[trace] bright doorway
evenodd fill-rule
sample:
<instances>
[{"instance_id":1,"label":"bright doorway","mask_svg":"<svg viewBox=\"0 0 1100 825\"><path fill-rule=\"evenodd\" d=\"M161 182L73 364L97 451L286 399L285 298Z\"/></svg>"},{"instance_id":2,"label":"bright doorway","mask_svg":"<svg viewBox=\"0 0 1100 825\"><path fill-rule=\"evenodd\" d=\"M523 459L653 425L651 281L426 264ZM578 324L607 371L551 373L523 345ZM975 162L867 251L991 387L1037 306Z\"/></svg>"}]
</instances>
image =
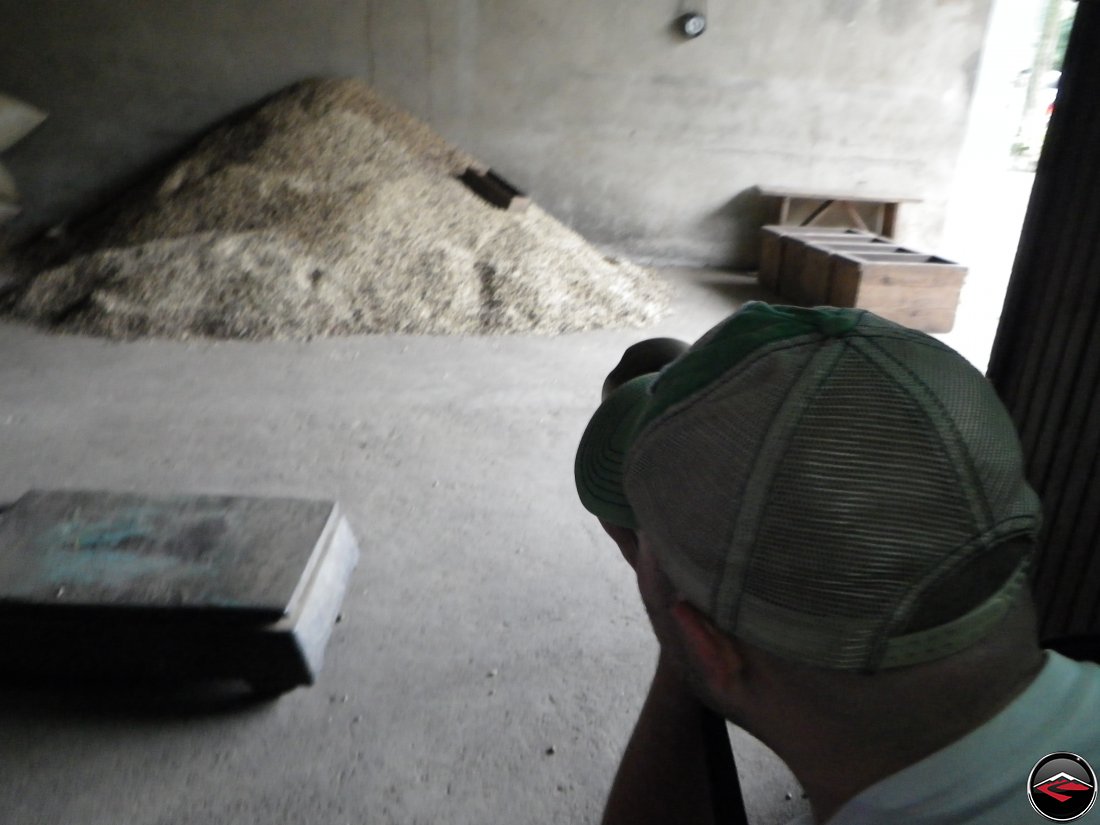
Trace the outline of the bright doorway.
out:
<instances>
[{"instance_id":1,"label":"bright doorway","mask_svg":"<svg viewBox=\"0 0 1100 825\"><path fill-rule=\"evenodd\" d=\"M995 0L971 108L967 136L961 153L945 221L943 248L946 255L970 266L952 333L936 336L958 350L983 372L987 366L1033 181L1035 166L1053 107L1065 48L1077 3L1072 0Z\"/></svg>"}]
</instances>

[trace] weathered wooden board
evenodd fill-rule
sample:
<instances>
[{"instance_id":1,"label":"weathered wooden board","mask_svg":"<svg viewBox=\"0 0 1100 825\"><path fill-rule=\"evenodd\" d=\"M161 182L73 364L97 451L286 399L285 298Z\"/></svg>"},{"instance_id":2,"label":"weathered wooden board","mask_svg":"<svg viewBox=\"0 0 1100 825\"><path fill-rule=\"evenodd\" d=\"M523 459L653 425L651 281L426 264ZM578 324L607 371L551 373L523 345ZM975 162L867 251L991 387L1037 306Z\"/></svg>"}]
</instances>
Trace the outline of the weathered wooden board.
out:
<instances>
[{"instance_id":1,"label":"weathered wooden board","mask_svg":"<svg viewBox=\"0 0 1100 825\"><path fill-rule=\"evenodd\" d=\"M331 630L359 551L350 527L332 501L224 496L145 496L93 491L33 492L0 511L0 650L0 671L66 677L243 678L267 693L313 682L319 670Z\"/></svg>"},{"instance_id":2,"label":"weathered wooden board","mask_svg":"<svg viewBox=\"0 0 1100 825\"><path fill-rule=\"evenodd\" d=\"M0 606L34 606L51 605L141 608L206 609L247 614L250 620L277 620L289 612L294 591L334 509L333 502L220 496L174 496L156 497L93 491L52 492L30 491L0 516Z\"/></svg>"}]
</instances>

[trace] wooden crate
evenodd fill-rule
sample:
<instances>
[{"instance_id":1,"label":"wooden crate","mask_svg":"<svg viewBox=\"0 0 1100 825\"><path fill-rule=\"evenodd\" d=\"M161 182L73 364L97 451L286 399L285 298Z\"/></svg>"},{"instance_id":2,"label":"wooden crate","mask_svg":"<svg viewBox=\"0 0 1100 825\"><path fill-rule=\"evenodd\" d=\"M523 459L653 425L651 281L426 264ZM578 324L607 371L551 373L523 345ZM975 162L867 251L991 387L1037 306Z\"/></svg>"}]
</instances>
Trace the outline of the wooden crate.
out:
<instances>
[{"instance_id":1,"label":"wooden crate","mask_svg":"<svg viewBox=\"0 0 1100 825\"><path fill-rule=\"evenodd\" d=\"M864 308L902 324L928 332L945 333L952 329L961 289L967 272L966 267L938 256L905 251L886 253L848 252L832 255L828 279L828 304L835 306Z\"/></svg>"},{"instance_id":2,"label":"wooden crate","mask_svg":"<svg viewBox=\"0 0 1100 825\"><path fill-rule=\"evenodd\" d=\"M865 237L828 239L808 241L791 247L784 259L784 270L780 278L779 292L786 300L806 306L817 306L829 303L829 282L833 256L851 254L897 252L903 249L888 239L870 235Z\"/></svg>"},{"instance_id":3,"label":"wooden crate","mask_svg":"<svg viewBox=\"0 0 1100 825\"><path fill-rule=\"evenodd\" d=\"M774 291L779 291L780 274L784 269L783 259L786 249L797 248L797 239L814 240L826 240L832 238L850 238L877 237L870 233L839 227L835 228L807 226L789 226L769 225L763 227L761 233L761 248L758 280L761 285Z\"/></svg>"}]
</instances>

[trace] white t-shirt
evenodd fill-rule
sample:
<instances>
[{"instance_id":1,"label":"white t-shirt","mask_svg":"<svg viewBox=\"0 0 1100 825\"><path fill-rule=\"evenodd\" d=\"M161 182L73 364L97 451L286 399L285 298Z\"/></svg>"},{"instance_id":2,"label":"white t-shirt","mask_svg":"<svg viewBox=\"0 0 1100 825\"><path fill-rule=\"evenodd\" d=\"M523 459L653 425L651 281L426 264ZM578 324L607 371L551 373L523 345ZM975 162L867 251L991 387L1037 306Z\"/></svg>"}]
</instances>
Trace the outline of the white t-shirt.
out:
<instances>
[{"instance_id":1,"label":"white t-shirt","mask_svg":"<svg viewBox=\"0 0 1100 825\"><path fill-rule=\"evenodd\" d=\"M865 789L842 806L826 825L881 825L898 822L907 825L1038 825L1047 821L1032 808L1027 795L1027 782L1035 763L1052 752L1068 751L1083 757L1095 771L1100 771L1100 664L1080 663L1048 650L1045 663L1035 680L1013 702L985 724L945 748ZM1079 821L1083 825L1100 822L1100 801ZM807 814L792 821L789 825L815 825Z\"/></svg>"}]
</instances>

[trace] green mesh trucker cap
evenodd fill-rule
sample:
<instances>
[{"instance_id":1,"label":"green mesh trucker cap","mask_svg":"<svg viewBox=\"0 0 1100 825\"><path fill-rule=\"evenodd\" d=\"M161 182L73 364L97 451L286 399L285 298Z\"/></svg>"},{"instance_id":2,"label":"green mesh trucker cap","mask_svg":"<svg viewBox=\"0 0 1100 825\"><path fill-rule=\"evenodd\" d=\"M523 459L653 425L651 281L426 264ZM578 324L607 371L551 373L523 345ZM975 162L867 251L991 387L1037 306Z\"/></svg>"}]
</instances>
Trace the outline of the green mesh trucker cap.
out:
<instances>
[{"instance_id":1,"label":"green mesh trucker cap","mask_svg":"<svg viewBox=\"0 0 1100 825\"><path fill-rule=\"evenodd\" d=\"M726 632L793 661L826 668L867 671L918 664L962 650L991 631L1026 585L1030 553L1011 538L1034 538L1041 520L1039 500L1025 480L1018 437L1009 416L988 381L953 350L930 337L859 309L777 307L754 301L716 326L664 369L624 383L599 406L581 439L575 465L576 488L586 509L610 523L647 531L662 567L680 593ZM945 598L975 577L970 603ZM989 568L1000 571L990 584Z\"/></svg>"}]
</instances>

